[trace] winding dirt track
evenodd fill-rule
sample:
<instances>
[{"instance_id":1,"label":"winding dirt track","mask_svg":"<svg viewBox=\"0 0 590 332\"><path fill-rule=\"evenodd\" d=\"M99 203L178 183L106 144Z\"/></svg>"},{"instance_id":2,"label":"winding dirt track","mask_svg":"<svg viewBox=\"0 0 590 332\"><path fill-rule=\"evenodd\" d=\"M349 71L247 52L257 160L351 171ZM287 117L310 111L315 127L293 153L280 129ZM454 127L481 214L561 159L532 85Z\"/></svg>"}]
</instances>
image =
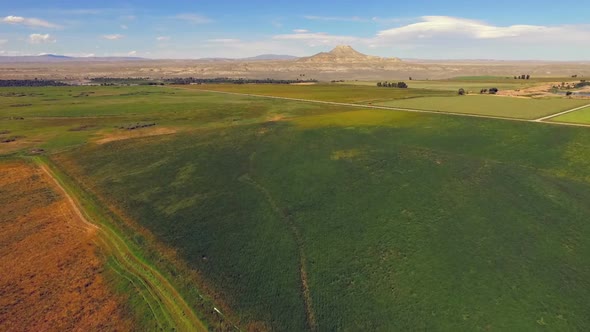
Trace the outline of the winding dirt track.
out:
<instances>
[{"instance_id":1,"label":"winding dirt track","mask_svg":"<svg viewBox=\"0 0 590 332\"><path fill-rule=\"evenodd\" d=\"M172 285L156 270L139 259L121 238L117 234L105 227L101 227L90 221L89 216L78 199L71 194L62 183L59 178L41 158L34 159L39 166L52 180L67 199L75 213L84 224L97 230L102 236L103 243L113 254L117 264L128 280L132 282L147 302L157 322L161 329L171 328L180 331L207 331L207 327L198 318L190 307ZM116 271L121 274L121 271Z\"/></svg>"},{"instance_id":2,"label":"winding dirt track","mask_svg":"<svg viewBox=\"0 0 590 332\"><path fill-rule=\"evenodd\" d=\"M202 92L207 92L232 95L284 100L304 102L311 103L331 105L348 107L390 110L406 112L433 114L439 114L453 116L469 117L489 119L494 119L520 122L541 123L566 126L586 127L590 127L590 124L585 124L558 122L547 122L546 120L565 114L579 110L590 106L589 104L583 106L535 119L522 119L496 116L460 113L441 111L437 111L414 109L371 105L323 101L297 98L283 97L264 95L250 94L230 92L202 89L184 89L186 90Z\"/></svg>"}]
</instances>

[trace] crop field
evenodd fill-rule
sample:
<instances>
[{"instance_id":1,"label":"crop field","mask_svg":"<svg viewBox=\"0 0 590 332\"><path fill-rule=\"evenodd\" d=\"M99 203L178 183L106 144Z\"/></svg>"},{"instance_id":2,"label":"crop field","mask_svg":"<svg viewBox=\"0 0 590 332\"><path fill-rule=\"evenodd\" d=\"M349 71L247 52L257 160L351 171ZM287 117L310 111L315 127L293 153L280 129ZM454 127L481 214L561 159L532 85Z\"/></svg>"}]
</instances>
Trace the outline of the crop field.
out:
<instances>
[{"instance_id":1,"label":"crop field","mask_svg":"<svg viewBox=\"0 0 590 332\"><path fill-rule=\"evenodd\" d=\"M500 80L488 81L478 81L468 80L464 81L450 80L419 80L405 81L411 89L420 89L437 90L457 92L461 88L478 94L481 89L497 88L501 90L508 90L524 88L535 85L535 82L523 82L522 80L504 79ZM375 87L378 81L347 81L345 82L340 82L338 83L344 85L367 86ZM397 80L389 80L393 82Z\"/></svg>"},{"instance_id":2,"label":"crop field","mask_svg":"<svg viewBox=\"0 0 590 332\"><path fill-rule=\"evenodd\" d=\"M431 97L417 98L378 103L377 105L405 108L447 112L472 114L493 116L524 119L534 119L538 118L588 104L588 100L562 99L537 99L517 98L483 95L468 95L466 96L438 97Z\"/></svg>"},{"instance_id":3,"label":"crop field","mask_svg":"<svg viewBox=\"0 0 590 332\"><path fill-rule=\"evenodd\" d=\"M590 107L587 107L576 111L552 118L551 121L562 122L575 123L590 124Z\"/></svg>"},{"instance_id":4,"label":"crop field","mask_svg":"<svg viewBox=\"0 0 590 332\"><path fill-rule=\"evenodd\" d=\"M184 89L210 90L214 91L300 99L372 105L454 113L460 113L532 120L545 116L588 104L588 100L557 98L518 98L487 95L478 95L457 96L456 90L452 92L433 89L407 89L379 88L372 86L338 84L328 85L309 85L305 86L289 85L256 85L252 84L236 85L219 84L215 85L196 85ZM436 81L441 85L447 82L452 85L457 83L453 81Z\"/></svg>"},{"instance_id":5,"label":"crop field","mask_svg":"<svg viewBox=\"0 0 590 332\"><path fill-rule=\"evenodd\" d=\"M108 224L140 257L140 264L157 270L211 329L298 331L308 330L387 331L426 330L583 330L590 325L590 207L590 132L588 128L522 121L511 121L368 108L367 103L440 110L532 119L582 105L579 101L563 99L539 100L490 96L455 96L454 92L333 85L301 86L247 85L213 85L170 87L103 87L12 89L0 90L0 133L0 137L17 136L17 141L0 144L0 155L28 158L34 149L41 147L49 163L68 177L72 194L92 202L81 206L104 209L112 219ZM355 107L206 92L202 89L360 104ZM8 94L15 92L32 95L24 101ZM135 301L130 310L146 310ZM169 287L164 294L176 294Z\"/></svg>"},{"instance_id":6,"label":"crop field","mask_svg":"<svg viewBox=\"0 0 590 332\"><path fill-rule=\"evenodd\" d=\"M206 84L202 85L193 85L189 87L182 87L185 89L195 89L237 93L293 98L346 103L370 103L382 101L430 96L449 96L455 94L448 91L442 91L422 89L399 89L387 88L377 89L374 85L370 86L358 86L337 84L293 85L233 84Z\"/></svg>"}]
</instances>

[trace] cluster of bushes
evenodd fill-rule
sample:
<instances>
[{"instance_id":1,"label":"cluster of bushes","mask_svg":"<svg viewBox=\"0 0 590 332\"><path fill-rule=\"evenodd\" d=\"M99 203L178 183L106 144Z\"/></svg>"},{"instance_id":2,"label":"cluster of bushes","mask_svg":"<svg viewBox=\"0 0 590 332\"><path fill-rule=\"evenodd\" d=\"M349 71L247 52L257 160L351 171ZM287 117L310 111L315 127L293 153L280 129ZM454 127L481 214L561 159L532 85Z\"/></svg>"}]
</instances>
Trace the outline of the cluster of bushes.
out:
<instances>
[{"instance_id":1,"label":"cluster of bushes","mask_svg":"<svg viewBox=\"0 0 590 332\"><path fill-rule=\"evenodd\" d=\"M43 80L36 79L32 80L0 80L0 87L35 87L56 86L68 86L68 84L61 82L53 80Z\"/></svg>"},{"instance_id":2,"label":"cluster of bushes","mask_svg":"<svg viewBox=\"0 0 590 332\"><path fill-rule=\"evenodd\" d=\"M155 126L157 124L153 122L151 123L138 123L121 126L117 127L120 129L127 130L133 130L138 129Z\"/></svg>"},{"instance_id":3,"label":"cluster of bushes","mask_svg":"<svg viewBox=\"0 0 590 332\"><path fill-rule=\"evenodd\" d=\"M171 84L185 85L188 84L212 84L221 83L244 84L282 84L305 83L315 83L319 81L313 79L306 79L286 80L266 78L267 79L247 79L241 78L237 79L233 78L197 78L189 77L187 78L174 78L166 79L165 82Z\"/></svg>"},{"instance_id":4,"label":"cluster of bushes","mask_svg":"<svg viewBox=\"0 0 590 332\"><path fill-rule=\"evenodd\" d=\"M524 79L522 80L526 79L526 80L530 79L530 75L526 74L526 75L524 74L522 75L514 76L514 79Z\"/></svg>"},{"instance_id":5,"label":"cluster of bushes","mask_svg":"<svg viewBox=\"0 0 590 332\"><path fill-rule=\"evenodd\" d=\"M389 82L385 81L386 82L379 82L377 83L377 87L384 87L403 88L408 88L408 85L404 82L396 82L398 83L393 82Z\"/></svg>"},{"instance_id":6,"label":"cluster of bushes","mask_svg":"<svg viewBox=\"0 0 590 332\"><path fill-rule=\"evenodd\" d=\"M498 91L500 91L496 88L491 88L489 89L482 89L480 90L480 94L487 94L485 93L492 94L497 94Z\"/></svg>"}]
</instances>

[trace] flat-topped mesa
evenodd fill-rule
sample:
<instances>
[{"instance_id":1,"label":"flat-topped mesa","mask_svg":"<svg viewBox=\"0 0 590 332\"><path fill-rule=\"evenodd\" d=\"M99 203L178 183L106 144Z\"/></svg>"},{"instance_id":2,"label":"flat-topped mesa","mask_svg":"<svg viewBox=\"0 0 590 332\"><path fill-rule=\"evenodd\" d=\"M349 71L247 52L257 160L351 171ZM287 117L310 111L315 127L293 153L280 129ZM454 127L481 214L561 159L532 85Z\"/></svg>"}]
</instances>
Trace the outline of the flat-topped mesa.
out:
<instances>
[{"instance_id":1,"label":"flat-topped mesa","mask_svg":"<svg viewBox=\"0 0 590 332\"><path fill-rule=\"evenodd\" d=\"M375 56L371 56L363 54L355 50L350 45L339 45L329 52L322 52L312 56L299 59L298 62L307 63L371 63L394 62L400 62L401 60L397 58L383 58Z\"/></svg>"}]
</instances>

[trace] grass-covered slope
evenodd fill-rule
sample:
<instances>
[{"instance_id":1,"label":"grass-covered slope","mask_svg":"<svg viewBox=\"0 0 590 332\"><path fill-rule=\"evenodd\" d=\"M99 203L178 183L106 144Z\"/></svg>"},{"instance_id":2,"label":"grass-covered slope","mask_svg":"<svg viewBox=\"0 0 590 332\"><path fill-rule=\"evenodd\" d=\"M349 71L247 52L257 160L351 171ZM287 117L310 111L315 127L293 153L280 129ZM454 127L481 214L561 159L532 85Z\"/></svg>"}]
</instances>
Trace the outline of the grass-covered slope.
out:
<instances>
[{"instance_id":1,"label":"grass-covered slope","mask_svg":"<svg viewBox=\"0 0 590 332\"><path fill-rule=\"evenodd\" d=\"M174 248L222 294L228 306L242 318L241 325L260 326L278 330L303 330L314 324L321 330L488 330L532 330L543 328L554 330L581 330L590 324L590 243L586 240L590 232L590 182L590 133L585 129L538 124L413 114L374 110L306 116L289 121L266 122L155 137L86 146L53 158L79 180L153 232L164 243Z\"/></svg>"}]
</instances>

